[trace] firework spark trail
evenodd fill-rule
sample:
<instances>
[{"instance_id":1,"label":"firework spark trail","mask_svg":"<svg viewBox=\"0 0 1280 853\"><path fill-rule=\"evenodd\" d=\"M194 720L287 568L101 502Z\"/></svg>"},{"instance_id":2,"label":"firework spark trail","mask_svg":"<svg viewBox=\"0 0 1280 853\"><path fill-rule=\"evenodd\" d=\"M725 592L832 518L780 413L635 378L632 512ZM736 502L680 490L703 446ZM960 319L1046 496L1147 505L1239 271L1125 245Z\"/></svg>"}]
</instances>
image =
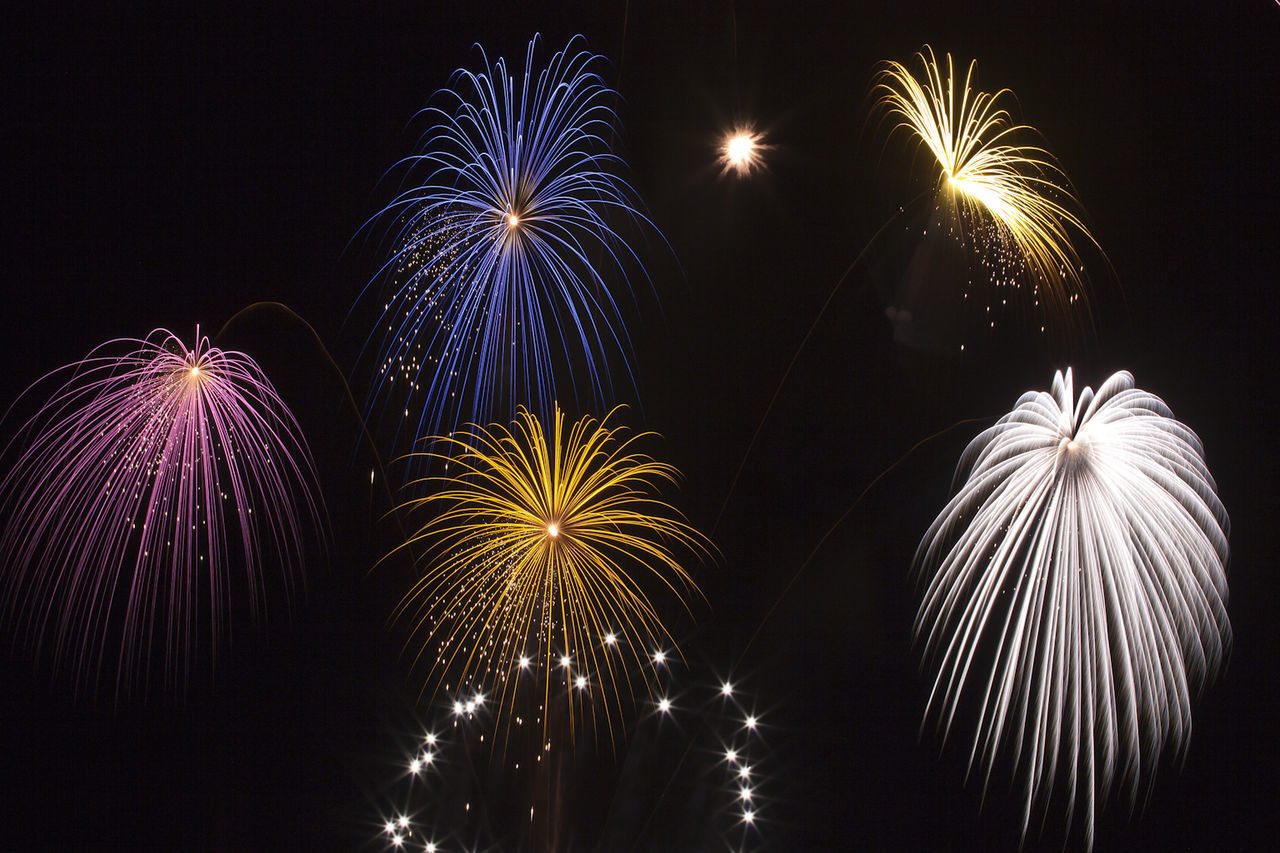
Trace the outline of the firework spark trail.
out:
<instances>
[{"instance_id":1,"label":"firework spark trail","mask_svg":"<svg viewBox=\"0 0 1280 853\"><path fill-rule=\"evenodd\" d=\"M1081 206L1071 191L1065 175L1046 149L1019 141L1036 132L1030 126L1013 124L1009 112L999 104L1007 89L991 94L971 89L976 61L970 63L962 85L958 85L952 57L947 53L945 74L928 44L916 56L923 73L918 75L905 65L891 60L883 63L873 91L879 93L876 108L897 121L893 131L903 130L932 153L939 171L937 190L939 203L951 213L951 221L976 242L980 254L1000 284L1028 285L1038 301L1043 293L1049 311L1068 318L1077 303L1087 311L1082 263L1071 239L1073 231L1097 247L1082 219Z\"/></svg>"},{"instance_id":2,"label":"firework spark trail","mask_svg":"<svg viewBox=\"0 0 1280 853\"><path fill-rule=\"evenodd\" d=\"M646 647L673 644L645 588L652 584L668 589L684 604L683 591L698 591L671 547L686 549L698 558L710 558L714 547L657 496L660 484L676 482L678 471L635 450L635 445L651 433L624 436L625 429L608 424L616 409L598 423L586 417L566 433L558 407L549 438L536 416L521 408L512 428L468 426L451 437L432 440L449 451L429 453L459 472L422 479L428 495L407 501L401 508L431 512L431 518L410 541L428 547L421 578L400 603L394 616L412 621L411 643L423 638L414 660L430 664L432 677L442 680L453 670L458 682L495 697L499 713L510 713L516 683L525 671L542 680L542 706L550 701L552 674L559 668L573 674L579 691L604 696L600 707L610 736L622 710L622 694L636 692L628 669L617 660L619 655L641 663L647 659ZM580 709L571 692L567 707L572 731ZM595 723L596 704L586 703Z\"/></svg>"},{"instance_id":3,"label":"firework spark trail","mask_svg":"<svg viewBox=\"0 0 1280 853\"><path fill-rule=\"evenodd\" d=\"M377 824L378 837L387 850L538 849L546 838L576 836L575 807L563 812L543 788L551 786L574 803L603 783L612 785L596 841L602 849L648 849L677 842L702 848L713 843L738 851L765 849L776 794L776 760L767 731L773 727L743 684L691 672L657 648L643 664L657 672L654 695L633 722L628 753L621 764L600 768L604 777L585 777L580 766L563 775L555 771L574 767L556 763L565 750L532 732L530 740L491 749L495 724L492 704L476 697L439 703L428 711L421 735L396 763L397 775ZM568 679L559 688L572 691Z\"/></svg>"},{"instance_id":4,"label":"firework spark trail","mask_svg":"<svg viewBox=\"0 0 1280 853\"><path fill-rule=\"evenodd\" d=\"M1141 779L1149 787L1166 746L1178 754L1185 748L1191 732L1191 695L1219 671L1230 643L1226 577L1228 520L1196 436L1155 396L1137 389L1127 371L1115 374L1094 393L1087 387L1076 401L1070 372L1055 375L1051 392L1024 393L1013 411L972 441L956 471L960 489L927 532L916 555L916 569L928 584L914 627L935 677L924 720L933 720L945 741L967 697L978 704L968 763L983 765L984 792L999 754L1007 754L1025 785L1022 833L1036 808L1047 810L1053 787L1065 776L1068 831L1078 802L1083 805L1086 844L1092 846L1096 801L1105 800L1117 779L1135 801ZM990 672L983 673L986 656L994 649Z\"/></svg>"},{"instance_id":5,"label":"firework spark trail","mask_svg":"<svg viewBox=\"0 0 1280 853\"><path fill-rule=\"evenodd\" d=\"M1080 258L1071 241L1070 231L1077 231L1094 246L1098 246L1075 210L1080 208L1063 173L1045 149L1016 142L1019 136L1035 132L1027 125L1013 125L1008 112L997 104L1008 89L990 95L970 88L976 63L971 62L962 87L957 87L954 66L948 53L945 78L931 48L927 44L917 56L925 72L919 78L906 65L890 60L883 63L872 90L880 93L875 109L899 120L889 135L903 129L933 153L940 172L934 196L950 211L954 226L978 243L980 260L998 284L1017 287L1020 273L1028 272L1036 306L1044 292L1048 308L1068 316L1077 303L1087 310ZM841 286L887 227L917 201L911 200L879 228L836 283L787 366L749 442L712 529L713 534L778 397L800 355ZM722 162L731 163L727 143Z\"/></svg>"},{"instance_id":6,"label":"firework spark trail","mask_svg":"<svg viewBox=\"0 0 1280 853\"><path fill-rule=\"evenodd\" d=\"M376 379L370 402L386 397L394 386L407 386L401 424L412 436L447 431L462 422L506 418L520 403L546 418L557 395L602 404L612 397L608 358L628 359L631 349L610 283L626 285L628 269L645 271L637 252L614 226L618 223L657 230L641 212L637 194L620 175L625 166L609 146L618 122L612 105L617 95L593 69L604 59L580 48L577 36L541 70L535 69L536 36L528 45L524 74L517 79L502 58L479 73L459 69L450 88L436 94L451 105L429 107L419 115L433 122L421 138L421 151L394 167L409 186L364 227L390 222L391 256L365 291L377 289L386 294L376 351Z\"/></svg>"},{"instance_id":7,"label":"firework spark trail","mask_svg":"<svg viewBox=\"0 0 1280 853\"><path fill-rule=\"evenodd\" d=\"M51 640L54 666L73 669L77 682L95 681L114 668L117 696L129 692L138 678L146 690L154 654L163 658L167 688L185 683L206 612L215 656L229 615L231 572L243 567L252 611L258 614L266 586L265 563L279 561L287 592L299 581L307 532L322 530L323 507L313 463L298 425L258 366L245 354L213 348L204 336L190 349L168 330L156 330L145 339L110 340L79 361L52 373L23 393L30 398L49 381L62 383L4 449L13 466L0 484L0 506L8 513L0 544L5 559L4 606L8 617L41 648ZM134 349L125 356L109 354L123 344ZM118 634L115 666L107 659Z\"/></svg>"}]
</instances>

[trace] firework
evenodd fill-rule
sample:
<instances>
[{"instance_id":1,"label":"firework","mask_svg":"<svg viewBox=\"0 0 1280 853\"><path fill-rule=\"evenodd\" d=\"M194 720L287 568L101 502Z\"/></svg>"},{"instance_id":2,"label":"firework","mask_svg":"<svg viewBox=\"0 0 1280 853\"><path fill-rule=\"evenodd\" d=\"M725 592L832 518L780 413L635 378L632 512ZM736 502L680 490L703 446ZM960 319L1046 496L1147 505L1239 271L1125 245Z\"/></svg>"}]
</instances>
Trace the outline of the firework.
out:
<instances>
[{"instance_id":1,"label":"firework","mask_svg":"<svg viewBox=\"0 0 1280 853\"><path fill-rule=\"evenodd\" d=\"M747 176L762 166L762 152L766 147L762 142L762 136L749 126L738 126L724 137L720 147L721 176L727 175L731 170L740 176Z\"/></svg>"},{"instance_id":2,"label":"firework","mask_svg":"<svg viewBox=\"0 0 1280 853\"><path fill-rule=\"evenodd\" d=\"M377 334L375 394L386 404L394 385L404 389L393 405L415 437L464 422L508 417L519 402L545 417L559 389L598 403L612 397L609 358L628 359L630 347L611 285L626 285L628 269L644 271L637 253L614 225L652 226L640 212L638 195L620 175L624 164L610 149L618 124L613 106L618 96L593 69L605 60L578 47L577 36L540 71L535 64L536 37L529 43L523 76L511 75L503 58L479 73L459 69L450 88L436 94L443 103L419 114L431 123L420 142L421 151L394 167L413 188L403 191L369 223L387 223L392 254L373 281L386 296Z\"/></svg>"},{"instance_id":3,"label":"firework","mask_svg":"<svg viewBox=\"0 0 1280 853\"><path fill-rule=\"evenodd\" d=\"M778 792L778 761L770 742L771 720L760 712L753 694L741 684L711 678L707 672L694 673L677 661L658 670L657 689L631 727L623 760L593 767L577 761L562 762L564 749L546 749L540 739L521 749L490 750L494 720L481 706L460 712L447 702L429 707L420 732L394 760L395 783L389 786L376 823L376 833L387 850L531 849L557 838L554 850L585 845L594 849L766 849Z\"/></svg>"},{"instance_id":4,"label":"firework","mask_svg":"<svg viewBox=\"0 0 1280 853\"><path fill-rule=\"evenodd\" d=\"M73 669L78 681L92 681L114 668L118 697L140 680L145 691L154 659L162 659L168 688L185 682L199 636L210 635L215 655L230 611L234 572L243 570L252 612L261 610L268 566L278 564L287 591L298 583L306 535L321 530L322 505L312 459L295 420L255 362L242 353L217 349L203 336L190 349L169 331L155 330L145 339L121 339L103 344L82 360L52 373L25 393L34 396L45 381L59 386L9 443L4 454L13 466L0 484L0 503L7 517L0 541L4 562L4 603L9 620L24 627L38 647L51 646L55 667ZM110 354L123 346L133 350L124 356Z\"/></svg>"},{"instance_id":5,"label":"firework","mask_svg":"<svg viewBox=\"0 0 1280 853\"><path fill-rule=\"evenodd\" d=\"M1065 783L1068 828L1077 802L1084 805L1086 842L1092 844L1095 802L1106 798L1116 778L1135 796L1140 779L1151 781L1166 746L1179 753L1190 739L1190 695L1218 672L1231 639L1226 609L1227 520L1197 437L1155 396L1137 389L1127 371L1114 374L1095 394L1087 387L1076 400L1070 370L1055 375L1051 392L1024 393L1013 411L975 439L963 454L956 477L963 485L926 534L916 556L917 567L930 579L914 630L924 641L924 657L936 674L926 712L946 739L967 695L978 704L969 762L984 765L984 789L998 754L1006 753L1025 782L1023 834L1035 806L1047 807L1055 783ZM995 654L989 673L981 671L989 654Z\"/></svg>"},{"instance_id":6,"label":"firework","mask_svg":"<svg viewBox=\"0 0 1280 853\"><path fill-rule=\"evenodd\" d=\"M598 708L612 737L624 694L635 692L626 662L648 662L647 648L673 644L645 588L667 589L677 597L696 588L671 546L707 557L713 547L656 495L661 484L676 482L678 471L634 449L648 433L628 436L609 423L616 409L600 423L586 417L566 433L558 406L549 438L538 418L521 407L512 428L470 426L452 437L434 439L447 453L430 452L457 472L420 481L433 490L425 497L410 500L401 508L431 512L432 516L408 544L425 543L429 548L421 578L400 603L396 615L411 618L414 642L422 641L414 662L429 663L434 676L453 675L475 695L491 697L499 714L513 707L519 682L532 679L538 686L536 702L549 711L553 692L563 699L572 730L584 713L595 723Z\"/></svg>"},{"instance_id":7,"label":"firework","mask_svg":"<svg viewBox=\"0 0 1280 853\"><path fill-rule=\"evenodd\" d=\"M993 274L1000 283L1029 286L1037 303L1043 296L1049 309L1065 314L1074 303L1085 305L1081 261L1070 237L1074 231L1096 245L1077 212L1081 207L1069 189L1065 175L1045 149L1019 141L1036 132L1026 125L1015 125L1000 103L1009 90L989 94L971 88L976 61L970 62L962 85L957 80L955 67L948 53L945 73L927 44L917 56L921 74L893 60L883 63L876 85L877 108L898 121L893 130L903 129L933 154L939 171L937 194L940 204L954 215L951 220L981 245L984 262L995 268Z\"/></svg>"}]
</instances>

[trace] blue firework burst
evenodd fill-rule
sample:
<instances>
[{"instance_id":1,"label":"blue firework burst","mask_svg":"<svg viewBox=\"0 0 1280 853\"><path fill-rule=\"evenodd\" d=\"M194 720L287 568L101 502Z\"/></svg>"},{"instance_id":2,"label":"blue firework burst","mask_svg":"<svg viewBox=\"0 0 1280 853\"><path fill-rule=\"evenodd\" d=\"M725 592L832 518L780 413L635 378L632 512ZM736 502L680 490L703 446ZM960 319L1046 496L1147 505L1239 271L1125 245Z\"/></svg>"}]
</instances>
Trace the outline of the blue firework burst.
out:
<instances>
[{"instance_id":1,"label":"blue firework burst","mask_svg":"<svg viewBox=\"0 0 1280 853\"><path fill-rule=\"evenodd\" d=\"M610 146L617 131L616 94L595 70L604 60L584 49L578 36L537 71L537 36L528 45L523 76L512 75L503 58L490 65L482 49L483 72L460 70L418 117L430 123L415 153L392 168L407 188L365 226L385 229L389 257L365 292L380 291L384 310L365 352L377 360L371 400L402 415L401 428L417 435L446 431L464 420L480 422L509 415L518 403L545 413L557 398L604 404L613 400L609 361L624 365L630 384L629 343L611 284L629 295L628 272L646 276L638 254L622 233L652 227Z\"/></svg>"}]
</instances>

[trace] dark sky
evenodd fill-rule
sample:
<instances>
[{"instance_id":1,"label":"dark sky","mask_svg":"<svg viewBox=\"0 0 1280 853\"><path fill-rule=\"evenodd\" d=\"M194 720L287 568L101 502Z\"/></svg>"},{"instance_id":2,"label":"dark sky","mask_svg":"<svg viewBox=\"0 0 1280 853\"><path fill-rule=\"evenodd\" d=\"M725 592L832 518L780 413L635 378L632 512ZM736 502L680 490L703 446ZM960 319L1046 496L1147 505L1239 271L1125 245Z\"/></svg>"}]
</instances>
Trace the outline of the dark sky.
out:
<instances>
[{"instance_id":1,"label":"dark sky","mask_svg":"<svg viewBox=\"0 0 1280 853\"><path fill-rule=\"evenodd\" d=\"M777 795L762 836L772 849L997 849L1017 847L1017 800L998 782L981 809L977 785L964 786L962 757L917 734L926 693L909 637L918 596L908 574L917 540L946 501L955 460L980 425L961 426L917 450L873 487L806 565L806 558L869 484L918 441L964 419L998 415L1070 364L1082 386L1125 368L1199 434L1232 522L1229 608L1235 640L1227 673L1194 703L1195 730L1185 762L1164 761L1145 812L1116 802L1098 822L1097 849L1244 849L1274 845L1277 742L1275 520L1276 351L1280 4L1248 2L888 4L571 3L354 4L340 12L310 4L218 5L199 11L21 12L4 26L3 310L0 401L109 338L143 336L155 327L213 333L245 305L275 299L310 321L348 374L367 331L349 311L378 261L351 238L386 199L378 179L417 139L410 119L459 66L478 67L476 44L518 66L535 31L555 50L577 32L610 61L632 181L665 239L643 246L653 289L638 280L636 305L624 314L634 346L638 393L620 387L619 402L644 404L633 421L664 436L654 450L687 476L673 500L701 530L712 532L725 558L697 575L710 604L675 626L695 667L720 672L735 660L768 709ZM327 561L310 569L308 594L263 627L240 623L213 676L198 672L185 699L85 700L5 638L2 761L7 791L0 848L378 849L376 819L414 723L417 688L386 618L404 571L369 569L396 540L393 525L370 523L387 499L368 490L369 462L334 372L302 327L276 311L239 320L218 343L253 354L294 410L313 447L332 521ZM950 318L967 349L899 344L883 311L926 257L908 219L889 231L841 289L799 359L727 504L730 482L789 360L842 272L886 219L927 185L928 171L869 118L868 84L880 59L906 60L923 44L977 61L981 89L1008 87L1070 177L1112 269L1093 258L1095 332L1056 345L1017 330L1015 313L993 333L965 316ZM741 118L767 132L767 169L749 179L721 178L714 161L719 133ZM582 850L601 832L599 814L566 815ZM1053 816L1043 843L1057 848Z\"/></svg>"}]
</instances>

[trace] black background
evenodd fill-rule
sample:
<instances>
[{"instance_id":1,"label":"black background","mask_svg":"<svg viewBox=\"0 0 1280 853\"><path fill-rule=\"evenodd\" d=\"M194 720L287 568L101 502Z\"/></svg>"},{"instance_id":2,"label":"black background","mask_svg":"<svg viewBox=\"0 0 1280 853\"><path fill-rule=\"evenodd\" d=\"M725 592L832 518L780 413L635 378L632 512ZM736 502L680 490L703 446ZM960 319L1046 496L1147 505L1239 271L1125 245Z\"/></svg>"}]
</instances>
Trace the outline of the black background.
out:
<instances>
[{"instance_id":1,"label":"black background","mask_svg":"<svg viewBox=\"0 0 1280 853\"><path fill-rule=\"evenodd\" d=\"M656 299L641 280L629 323L638 381L636 422L664 435L657 452L687 475L675 501L704 532L713 530L734 473L789 359L839 276L877 228L930 177L868 117L868 86L879 59L907 60L922 44L978 61L981 88L1008 87L1070 176L1115 274L1094 266L1096 332L1063 348L1019 332L966 327L966 354L897 344L883 312L918 244L904 224L839 291L783 390L714 534L725 560L698 575L710 604L676 629L712 671L735 661L764 698L780 783L762 835L774 849L1015 848L1017 800L998 783L982 809L977 785L963 786L963 760L917 732L926 691L909 638L917 596L907 574L916 541L947 498L954 461L980 424L961 426L921 447L874 486L806 565L810 553L870 482L919 441L963 419L997 415L1069 364L1083 386L1126 368L1200 435L1232 521L1229 611L1236 636L1227 673L1198 700L1186 764L1165 761L1146 810L1115 803L1099 821L1097 849L1246 849L1274 844L1276 757L1275 404L1277 56L1280 4L1251 2L1107 4L500 3L239 7L24 11L6 21L4 42L3 279L1 400L104 341L166 327L189 339L197 322L210 335L246 304L277 299L310 321L347 371L367 332L347 315L377 262L349 240L386 199L377 180L417 139L409 119L459 66L478 67L473 42L521 67L528 38L541 31L548 54L577 32L611 61L632 181L673 251L652 240L644 249ZM17 648L3 655L3 848L377 848L382 786L399 771L398 739L413 727L415 687L386 618L400 575L369 568L394 540L392 526L369 523L387 499L374 492L339 381L301 324L263 310L235 323L217 343L253 354L298 416L317 460L333 525L327 563L311 567L308 595L261 626L240 623L212 678L198 672L185 699L83 699ZM720 133L741 118L767 131L767 169L745 181L721 176L714 161ZM583 814L573 839L583 849L600 830Z\"/></svg>"}]
</instances>

